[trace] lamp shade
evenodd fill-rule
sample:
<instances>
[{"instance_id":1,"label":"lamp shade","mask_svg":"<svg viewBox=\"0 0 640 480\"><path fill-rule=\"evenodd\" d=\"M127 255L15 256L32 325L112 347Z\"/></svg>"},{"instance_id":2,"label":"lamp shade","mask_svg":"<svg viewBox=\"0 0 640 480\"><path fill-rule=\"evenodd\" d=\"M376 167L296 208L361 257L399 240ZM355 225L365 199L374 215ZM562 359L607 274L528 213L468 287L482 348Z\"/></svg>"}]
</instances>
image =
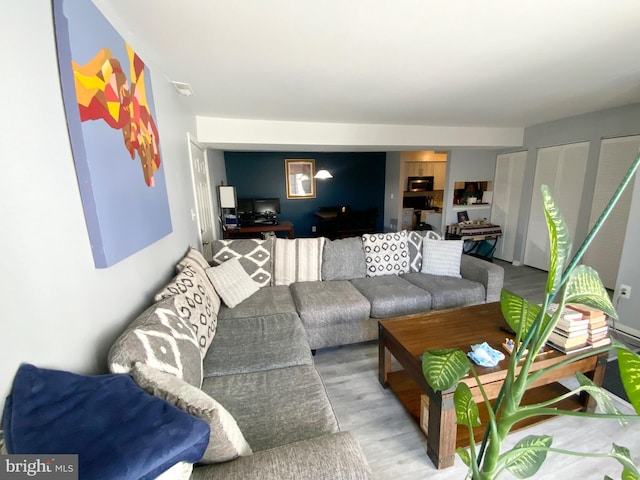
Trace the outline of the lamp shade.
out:
<instances>
[{"instance_id":1,"label":"lamp shade","mask_svg":"<svg viewBox=\"0 0 640 480\"><path fill-rule=\"evenodd\" d=\"M319 179L326 179L333 178L333 176L328 170L324 169L320 169L315 175L314 178Z\"/></svg>"}]
</instances>

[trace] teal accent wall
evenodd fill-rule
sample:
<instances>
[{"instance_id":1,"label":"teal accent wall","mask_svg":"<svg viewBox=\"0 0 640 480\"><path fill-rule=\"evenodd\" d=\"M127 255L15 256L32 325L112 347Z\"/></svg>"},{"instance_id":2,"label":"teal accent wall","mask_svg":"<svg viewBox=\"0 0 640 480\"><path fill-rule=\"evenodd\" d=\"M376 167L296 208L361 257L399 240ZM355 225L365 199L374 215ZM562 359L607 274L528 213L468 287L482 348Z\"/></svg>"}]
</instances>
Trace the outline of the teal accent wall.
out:
<instances>
[{"instance_id":1,"label":"teal accent wall","mask_svg":"<svg viewBox=\"0 0 640 480\"><path fill-rule=\"evenodd\" d=\"M281 205L280 219L292 221L295 226L296 237L313 237L312 226L318 224L318 219L313 215L321 206L350 205L352 209L358 210L376 207L379 214L376 225L376 230L382 232L383 226L386 152L365 152L343 153L327 152L317 153L305 152L301 153L281 152L224 152L227 184L236 186L237 198L258 198L279 197ZM302 199L286 199L285 159L315 159L316 171L324 167L333 174L333 179L316 180L316 198Z\"/></svg>"}]
</instances>

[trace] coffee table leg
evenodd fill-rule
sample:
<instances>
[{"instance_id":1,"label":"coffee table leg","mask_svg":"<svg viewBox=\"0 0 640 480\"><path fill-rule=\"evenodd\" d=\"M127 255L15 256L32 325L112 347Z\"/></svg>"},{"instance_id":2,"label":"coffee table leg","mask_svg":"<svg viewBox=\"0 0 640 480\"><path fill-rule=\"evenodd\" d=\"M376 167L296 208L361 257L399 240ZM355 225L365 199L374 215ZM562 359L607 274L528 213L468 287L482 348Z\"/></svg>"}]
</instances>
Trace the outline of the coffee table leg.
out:
<instances>
[{"instance_id":1,"label":"coffee table leg","mask_svg":"<svg viewBox=\"0 0 640 480\"><path fill-rule=\"evenodd\" d=\"M598 356L596 367L593 372L588 373L587 375L596 385L601 386L603 381L608 358L608 354L604 354ZM581 399L584 406L583 411L592 413L596 411L597 404L596 400L590 395L583 391L581 394L582 395Z\"/></svg>"},{"instance_id":2,"label":"coffee table leg","mask_svg":"<svg viewBox=\"0 0 640 480\"><path fill-rule=\"evenodd\" d=\"M385 388L389 387L388 386L388 373L390 373L391 367L391 354L387 349L385 345L384 331L379 328L379 339L378 343L379 349L379 364L378 368L379 380L380 384Z\"/></svg>"},{"instance_id":3,"label":"coffee table leg","mask_svg":"<svg viewBox=\"0 0 640 480\"><path fill-rule=\"evenodd\" d=\"M457 429L455 408L453 398L453 392L444 393L431 391L429 394L429 412L427 442L427 454L437 468L441 469L453 466L455 459L456 437Z\"/></svg>"}]
</instances>

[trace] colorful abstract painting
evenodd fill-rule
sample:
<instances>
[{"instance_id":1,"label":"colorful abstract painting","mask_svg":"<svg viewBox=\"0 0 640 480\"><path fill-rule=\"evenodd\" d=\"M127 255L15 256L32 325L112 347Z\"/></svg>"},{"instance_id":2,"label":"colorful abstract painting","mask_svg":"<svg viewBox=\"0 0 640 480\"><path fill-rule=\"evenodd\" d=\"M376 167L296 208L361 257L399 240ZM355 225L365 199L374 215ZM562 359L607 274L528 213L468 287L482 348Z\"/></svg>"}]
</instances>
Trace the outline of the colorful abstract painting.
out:
<instances>
[{"instance_id":1,"label":"colorful abstract painting","mask_svg":"<svg viewBox=\"0 0 640 480\"><path fill-rule=\"evenodd\" d=\"M109 267L171 233L172 229L168 198L149 72L142 60L90 1L54 0L53 5L58 58L63 97L76 172L95 265L99 268Z\"/></svg>"}]
</instances>

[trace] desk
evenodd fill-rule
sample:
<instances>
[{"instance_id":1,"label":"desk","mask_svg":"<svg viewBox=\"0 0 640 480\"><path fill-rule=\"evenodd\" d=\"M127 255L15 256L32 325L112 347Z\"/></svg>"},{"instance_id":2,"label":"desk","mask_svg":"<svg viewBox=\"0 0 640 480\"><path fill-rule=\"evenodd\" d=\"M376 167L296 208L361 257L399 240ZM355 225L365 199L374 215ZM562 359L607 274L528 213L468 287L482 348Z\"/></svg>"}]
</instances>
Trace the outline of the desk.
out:
<instances>
[{"instance_id":1,"label":"desk","mask_svg":"<svg viewBox=\"0 0 640 480\"><path fill-rule=\"evenodd\" d=\"M447 226L446 239L462 239L464 242L463 252L467 254L479 257L485 260L492 261L493 256L498 240L502 235L501 227L497 225L489 224L480 225L476 224L463 225L459 224L455 224ZM480 252L479 249L483 242L488 242L490 249L486 252Z\"/></svg>"},{"instance_id":2,"label":"desk","mask_svg":"<svg viewBox=\"0 0 640 480\"><path fill-rule=\"evenodd\" d=\"M292 222L288 221L280 221L277 225L271 225L267 224L251 226L243 226L239 228L227 228L224 232L224 239L243 238L251 238L260 237L263 232L286 232L288 238L291 239L295 238L294 231L294 226Z\"/></svg>"}]
</instances>

